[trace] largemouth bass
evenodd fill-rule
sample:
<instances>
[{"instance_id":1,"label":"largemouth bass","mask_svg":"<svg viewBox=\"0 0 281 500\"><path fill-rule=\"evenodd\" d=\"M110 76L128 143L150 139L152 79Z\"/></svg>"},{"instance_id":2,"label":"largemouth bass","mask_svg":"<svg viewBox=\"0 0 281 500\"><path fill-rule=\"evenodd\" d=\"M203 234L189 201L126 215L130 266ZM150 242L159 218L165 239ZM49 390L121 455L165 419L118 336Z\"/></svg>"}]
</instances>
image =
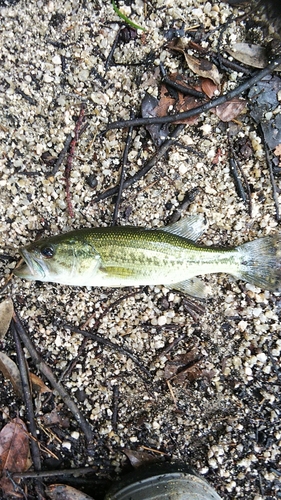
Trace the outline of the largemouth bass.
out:
<instances>
[{"instance_id":1,"label":"largemouth bass","mask_svg":"<svg viewBox=\"0 0 281 500\"><path fill-rule=\"evenodd\" d=\"M148 285L164 285L198 297L204 297L206 293L204 284L196 277L199 275L222 272L247 281L263 289L274 291L281 291L281 233L254 240L236 247L224 248L203 246L195 243L204 231L205 225L204 218L195 214L174 224L158 229L147 229L132 226L82 229L39 240L19 250L25 262L14 270L14 274L22 278L78 286L116 287Z\"/></svg>"}]
</instances>

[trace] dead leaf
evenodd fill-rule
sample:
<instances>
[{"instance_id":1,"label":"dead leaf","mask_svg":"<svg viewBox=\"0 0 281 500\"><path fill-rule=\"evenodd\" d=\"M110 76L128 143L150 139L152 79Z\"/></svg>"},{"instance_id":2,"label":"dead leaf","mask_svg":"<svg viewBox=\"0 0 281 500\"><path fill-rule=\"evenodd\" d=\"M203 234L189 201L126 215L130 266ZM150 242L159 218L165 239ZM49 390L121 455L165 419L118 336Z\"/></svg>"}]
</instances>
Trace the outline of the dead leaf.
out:
<instances>
[{"instance_id":1,"label":"dead leaf","mask_svg":"<svg viewBox=\"0 0 281 500\"><path fill-rule=\"evenodd\" d=\"M280 144L275 148L274 152L276 156L281 156L281 144Z\"/></svg>"},{"instance_id":2,"label":"dead leaf","mask_svg":"<svg viewBox=\"0 0 281 500\"><path fill-rule=\"evenodd\" d=\"M172 111L176 101L176 99L171 97L167 88L166 85L162 84L160 90L160 99L157 108L156 113L157 111L157 116L162 117L168 115Z\"/></svg>"},{"instance_id":3,"label":"dead leaf","mask_svg":"<svg viewBox=\"0 0 281 500\"><path fill-rule=\"evenodd\" d=\"M69 426L69 419L66 417L62 418L57 409L53 409L51 412L44 415L43 418L44 425L48 427L49 426L56 425L58 424L66 428Z\"/></svg>"},{"instance_id":4,"label":"dead leaf","mask_svg":"<svg viewBox=\"0 0 281 500\"><path fill-rule=\"evenodd\" d=\"M198 59L184 52L185 59L189 68L196 74L201 77L211 79L215 84L219 86L221 80L221 76L216 66L207 59L203 58Z\"/></svg>"},{"instance_id":5,"label":"dead leaf","mask_svg":"<svg viewBox=\"0 0 281 500\"><path fill-rule=\"evenodd\" d=\"M44 383L41 378L34 374L30 372L29 374L31 383L33 391L38 394L42 394L52 392L52 390L44 384Z\"/></svg>"},{"instance_id":6,"label":"dead leaf","mask_svg":"<svg viewBox=\"0 0 281 500\"><path fill-rule=\"evenodd\" d=\"M221 149L222 148L218 148L216 152L216 154L212 161L213 166L214 165L218 165L220 163L222 156L223 158L223 153Z\"/></svg>"},{"instance_id":7,"label":"dead leaf","mask_svg":"<svg viewBox=\"0 0 281 500\"><path fill-rule=\"evenodd\" d=\"M168 44L169 49L182 53L184 56L187 64L190 70L197 75L204 78L208 78L212 80L215 84L219 86L221 80L221 76L216 66L207 59L203 58L196 58L186 53L186 49L181 40L177 41L173 41Z\"/></svg>"},{"instance_id":8,"label":"dead leaf","mask_svg":"<svg viewBox=\"0 0 281 500\"><path fill-rule=\"evenodd\" d=\"M164 373L165 379L169 380L173 378L182 370L186 367L192 367L194 363L198 363L200 359L197 348L193 348L185 353L176 356L171 360L166 362Z\"/></svg>"},{"instance_id":9,"label":"dead leaf","mask_svg":"<svg viewBox=\"0 0 281 500\"><path fill-rule=\"evenodd\" d=\"M29 454L29 436L24 422L20 418L14 419L3 428L0 433L0 472L4 473L0 479L0 487L6 496L12 495L16 494L19 498L19 492L16 493L14 486L11 480L5 475L5 471L9 471L10 473L17 472L25 472L30 467ZM15 479L13 481L19 483L19 480Z\"/></svg>"},{"instance_id":10,"label":"dead leaf","mask_svg":"<svg viewBox=\"0 0 281 500\"><path fill-rule=\"evenodd\" d=\"M20 373L18 367L14 361L4 353L0 351L0 370L3 374L6 379L10 381L17 396L22 397L23 393ZM33 392L37 394L41 394L53 391L45 385L41 378L34 374L30 372L29 374Z\"/></svg>"},{"instance_id":11,"label":"dead leaf","mask_svg":"<svg viewBox=\"0 0 281 500\"><path fill-rule=\"evenodd\" d=\"M248 104L250 111L250 113L254 120L259 124L262 129L264 137L264 140L270 150L274 150L281 142L281 115L278 111L279 102L281 87L281 79L277 76L268 75L254 85L250 90L248 94Z\"/></svg>"},{"instance_id":12,"label":"dead leaf","mask_svg":"<svg viewBox=\"0 0 281 500\"><path fill-rule=\"evenodd\" d=\"M22 386L20 374L19 370L17 366L12 359L8 357L5 353L1 352L0 353L0 371L3 373L4 377L10 381L16 394L20 397L22 397Z\"/></svg>"},{"instance_id":13,"label":"dead leaf","mask_svg":"<svg viewBox=\"0 0 281 500\"><path fill-rule=\"evenodd\" d=\"M198 106L198 101L195 97L178 93L178 99L176 100L169 96L168 91L165 85L162 85L160 92L161 97L158 105L157 112L157 116L167 116L173 107L173 112L176 113L185 112ZM173 123L175 124L188 124L192 125L198 122L198 115L185 119L181 119ZM202 104L205 101L201 101Z\"/></svg>"},{"instance_id":14,"label":"dead leaf","mask_svg":"<svg viewBox=\"0 0 281 500\"><path fill-rule=\"evenodd\" d=\"M219 90L218 86L210 79L208 78L202 78L201 83L202 90L210 99L214 97L214 96Z\"/></svg>"},{"instance_id":15,"label":"dead leaf","mask_svg":"<svg viewBox=\"0 0 281 500\"><path fill-rule=\"evenodd\" d=\"M4 338L9 328L10 324L14 311L13 304L12 300L9 298L0 303L0 339Z\"/></svg>"},{"instance_id":16,"label":"dead leaf","mask_svg":"<svg viewBox=\"0 0 281 500\"><path fill-rule=\"evenodd\" d=\"M175 108L176 112L185 112L198 106L198 100L195 98L191 96L184 96L180 93L178 101ZM178 120L173 123L175 124L188 124L192 125L197 123L199 117L200 116L196 115L189 118L183 119ZM202 104L206 101L201 100L201 104Z\"/></svg>"},{"instance_id":17,"label":"dead leaf","mask_svg":"<svg viewBox=\"0 0 281 500\"><path fill-rule=\"evenodd\" d=\"M212 111L224 122L228 122L234 119L245 109L246 105L246 100L239 98L233 98L225 103L215 107Z\"/></svg>"},{"instance_id":18,"label":"dead leaf","mask_svg":"<svg viewBox=\"0 0 281 500\"><path fill-rule=\"evenodd\" d=\"M211 370L201 369L200 362L202 358L198 352L197 348L194 348L189 351L183 354L177 356L171 360L167 362L165 366L164 375L167 381L172 381L175 383L183 385L189 383L193 382L196 380L204 378L211 379L214 375Z\"/></svg>"},{"instance_id":19,"label":"dead leaf","mask_svg":"<svg viewBox=\"0 0 281 500\"><path fill-rule=\"evenodd\" d=\"M93 500L93 498L86 494L68 485L58 484L54 484L47 487L46 490L47 495L53 500Z\"/></svg>"},{"instance_id":20,"label":"dead leaf","mask_svg":"<svg viewBox=\"0 0 281 500\"><path fill-rule=\"evenodd\" d=\"M242 42L243 43L236 43L230 48L225 51L230 55L236 60L248 66L262 69L268 65L268 59L266 53L266 49L258 45L246 43Z\"/></svg>"},{"instance_id":21,"label":"dead leaf","mask_svg":"<svg viewBox=\"0 0 281 500\"><path fill-rule=\"evenodd\" d=\"M163 106L163 102L160 106L160 102L153 96L148 93L146 93L141 105L142 117L149 118L163 116L167 113L161 114L161 106ZM145 125L154 143L159 147L166 138L167 138L168 134L168 127L165 123L164 125L160 124L151 124Z\"/></svg>"},{"instance_id":22,"label":"dead leaf","mask_svg":"<svg viewBox=\"0 0 281 500\"><path fill-rule=\"evenodd\" d=\"M125 448L121 450L127 457L134 468L138 468L149 463L154 462L157 460L152 454L145 451L136 451Z\"/></svg>"}]
</instances>

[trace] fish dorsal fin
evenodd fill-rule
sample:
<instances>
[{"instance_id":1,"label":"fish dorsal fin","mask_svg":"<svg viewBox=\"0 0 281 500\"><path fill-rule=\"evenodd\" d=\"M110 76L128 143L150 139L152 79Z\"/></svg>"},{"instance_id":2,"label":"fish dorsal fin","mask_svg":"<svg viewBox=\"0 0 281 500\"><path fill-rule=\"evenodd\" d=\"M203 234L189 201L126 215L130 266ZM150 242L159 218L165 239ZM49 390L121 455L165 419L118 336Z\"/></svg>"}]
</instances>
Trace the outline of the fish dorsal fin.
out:
<instances>
[{"instance_id":1,"label":"fish dorsal fin","mask_svg":"<svg viewBox=\"0 0 281 500\"><path fill-rule=\"evenodd\" d=\"M161 230L172 233L172 234L189 239L193 241L197 241L198 239L203 233L207 226L203 215L195 214L190 216L189 216L182 219L177 222L161 228Z\"/></svg>"}]
</instances>

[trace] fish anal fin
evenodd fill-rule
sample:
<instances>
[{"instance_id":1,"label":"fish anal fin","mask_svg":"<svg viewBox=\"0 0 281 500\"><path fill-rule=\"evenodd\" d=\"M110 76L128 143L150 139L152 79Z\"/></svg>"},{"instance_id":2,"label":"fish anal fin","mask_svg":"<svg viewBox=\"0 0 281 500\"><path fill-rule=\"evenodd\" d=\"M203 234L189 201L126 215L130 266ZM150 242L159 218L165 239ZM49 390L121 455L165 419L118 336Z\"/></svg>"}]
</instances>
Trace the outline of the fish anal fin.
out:
<instances>
[{"instance_id":1,"label":"fish anal fin","mask_svg":"<svg viewBox=\"0 0 281 500\"><path fill-rule=\"evenodd\" d=\"M178 236L183 237L189 239L196 242L203 233L207 226L206 222L203 216L199 214L195 214L184 218L176 222L160 229L163 231L169 232Z\"/></svg>"},{"instance_id":2,"label":"fish anal fin","mask_svg":"<svg viewBox=\"0 0 281 500\"><path fill-rule=\"evenodd\" d=\"M209 287L205 285L203 281L198 278L195 277L178 283L176 283L169 285L164 285L171 289L174 289L181 292L194 297L201 299L205 299L207 296L209 291Z\"/></svg>"}]
</instances>

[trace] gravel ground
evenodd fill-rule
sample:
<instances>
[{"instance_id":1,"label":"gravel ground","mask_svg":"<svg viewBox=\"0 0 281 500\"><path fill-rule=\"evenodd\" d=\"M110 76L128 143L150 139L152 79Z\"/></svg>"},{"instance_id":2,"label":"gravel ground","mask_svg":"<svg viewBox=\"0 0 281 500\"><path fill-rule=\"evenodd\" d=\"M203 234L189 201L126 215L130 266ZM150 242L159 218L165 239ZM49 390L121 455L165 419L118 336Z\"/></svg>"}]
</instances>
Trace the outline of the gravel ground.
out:
<instances>
[{"instance_id":1,"label":"gravel ground","mask_svg":"<svg viewBox=\"0 0 281 500\"><path fill-rule=\"evenodd\" d=\"M196 468L216 489L223 499L281 499L280 360L281 356L280 317L281 302L279 294L267 292L222 274L204 278L211 288L210 298L204 303L190 302L178 293L159 286L130 290L90 289L29 282L15 278L2 296L12 296L17 311L38 350L71 395L92 427L95 437L92 452L87 454L83 433L58 396L36 398L36 423L42 426L38 436L56 455L57 459L42 453L43 468L95 466L96 481L90 493L97 499L103 490L102 484L129 466L122 449L141 450L145 447L155 450L154 455L184 461ZM222 55L229 44L247 39L249 26L244 22L230 22L220 40L221 25L244 12L226 4L192 0L154 1L147 4L147 14L141 0L122 7L128 17L147 30L128 43L118 44L114 54L115 63L105 71L105 64L119 29L117 16L109 3L50 0L22 2L0 3L1 88L0 159L1 252L18 257L17 248L37 238L76 228L111 225L114 208L113 198L94 203L95 196L117 183L126 136L124 130L113 130L101 135L108 121L129 118L132 108L138 115L145 92L158 96L159 64L163 63L168 73L189 73L181 55L170 52L163 32L173 26L198 33L203 25L208 34L201 43L208 49L216 50L219 42ZM177 142L150 173L124 192L117 224L156 227L167 223L188 191L197 188L198 195L188 208L188 213L204 213L210 224L201 241L205 244L235 245L274 232L277 226L270 182L263 146L255 125L246 110L231 127L232 137L248 148L249 153L243 160L243 170L251 187L252 215L237 195L229 166L228 126L211 113L202 114L196 125L187 126ZM88 126L80 138L71 173L71 194L74 216L70 217L66 201L64 167L54 176L49 176L53 166L42 160L47 156L56 158L63 148L67 137L74 129L81 103L85 103ZM132 175L153 155L155 148L145 128L136 128L133 133L126 175ZM133 352L150 377L126 355L90 340L82 346L82 336L67 329L65 323L81 328L89 318L88 330L99 320L98 334ZM13 393L10 383L1 375L1 426L18 414L25 420L25 406ZM171 363L190 351L184 363L191 368L187 375L167 382L166 375ZM48 441L43 431L45 414L53 410L61 413L63 425L55 425ZM241 75L229 70L224 75L224 91L234 89L241 81ZM15 360L14 342L8 333L3 342L3 350ZM2 260L3 282L16 263ZM79 357L72 371L62 376L79 352ZM261 40L264 32L260 29L251 33Z\"/></svg>"}]
</instances>

